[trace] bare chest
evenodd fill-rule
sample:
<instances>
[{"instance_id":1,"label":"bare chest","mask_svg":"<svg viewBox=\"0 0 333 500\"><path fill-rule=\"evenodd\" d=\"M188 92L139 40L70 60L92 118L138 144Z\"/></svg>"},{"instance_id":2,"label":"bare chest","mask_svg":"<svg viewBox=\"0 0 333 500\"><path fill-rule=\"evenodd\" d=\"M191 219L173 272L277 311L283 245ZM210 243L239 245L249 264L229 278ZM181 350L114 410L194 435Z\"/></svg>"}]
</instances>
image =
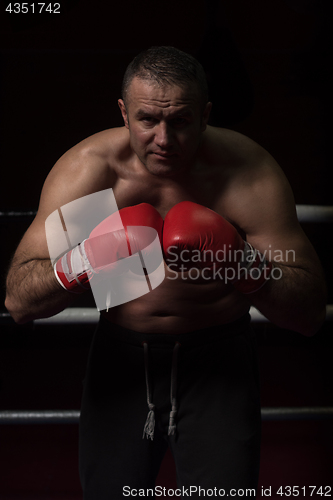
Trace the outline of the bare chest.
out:
<instances>
[{"instance_id":1,"label":"bare chest","mask_svg":"<svg viewBox=\"0 0 333 500\"><path fill-rule=\"evenodd\" d=\"M154 206L164 219L166 214L174 205L183 201L192 201L215 210L220 206L223 198L223 185L216 176L194 176L194 178L179 181L171 179L162 179L133 177L129 179L118 179L113 189L116 201L119 209L127 206L131 206L142 203L148 203Z\"/></svg>"}]
</instances>

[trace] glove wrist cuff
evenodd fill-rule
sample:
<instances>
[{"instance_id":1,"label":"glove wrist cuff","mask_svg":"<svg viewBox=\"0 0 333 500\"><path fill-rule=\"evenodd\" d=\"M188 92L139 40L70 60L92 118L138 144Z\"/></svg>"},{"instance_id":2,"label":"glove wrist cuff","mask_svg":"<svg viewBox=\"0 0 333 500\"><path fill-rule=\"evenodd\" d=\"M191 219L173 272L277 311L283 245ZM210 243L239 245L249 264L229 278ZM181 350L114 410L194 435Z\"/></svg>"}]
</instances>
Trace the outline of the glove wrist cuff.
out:
<instances>
[{"instance_id":1,"label":"glove wrist cuff","mask_svg":"<svg viewBox=\"0 0 333 500\"><path fill-rule=\"evenodd\" d=\"M54 270L57 280L64 289L73 293L83 293L90 288L88 283L92 276L93 270L91 266L84 250L84 246L85 240L84 241L62 256L54 265Z\"/></svg>"},{"instance_id":2,"label":"glove wrist cuff","mask_svg":"<svg viewBox=\"0 0 333 500\"><path fill-rule=\"evenodd\" d=\"M269 280L273 266L271 262L267 261L263 255L257 250L252 247L248 242L245 242L243 257L239 264L239 275L232 283L235 288L242 293L247 294L253 293L259 290Z\"/></svg>"}]
</instances>

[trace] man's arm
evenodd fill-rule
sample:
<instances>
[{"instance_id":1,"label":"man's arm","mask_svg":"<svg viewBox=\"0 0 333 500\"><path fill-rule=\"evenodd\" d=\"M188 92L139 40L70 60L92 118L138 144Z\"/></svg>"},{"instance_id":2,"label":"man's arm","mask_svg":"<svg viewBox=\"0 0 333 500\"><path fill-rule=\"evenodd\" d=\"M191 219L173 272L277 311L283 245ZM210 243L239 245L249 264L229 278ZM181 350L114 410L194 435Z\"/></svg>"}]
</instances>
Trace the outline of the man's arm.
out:
<instances>
[{"instance_id":1,"label":"man's arm","mask_svg":"<svg viewBox=\"0 0 333 500\"><path fill-rule=\"evenodd\" d=\"M45 229L45 220L54 211L65 204L89 194L111 187L113 183L113 178L109 166L103 157L95 152L90 146L91 138L69 150L58 162L57 162L46 179L42 192L37 215L20 242L11 263L6 280L6 296L5 305L16 322L23 323L37 318L50 316L59 312L72 303L76 296L63 289L56 279L50 259L47 244Z\"/></svg>"},{"instance_id":2,"label":"man's arm","mask_svg":"<svg viewBox=\"0 0 333 500\"><path fill-rule=\"evenodd\" d=\"M20 324L38 318L51 316L63 310L73 302L75 296L65 291L56 280L53 268L48 253L42 254L43 240L45 237L45 229L42 231L36 228L36 224L30 227L24 236L12 260L8 273L6 283L6 296L5 305L8 310L15 321ZM35 241L36 245L31 244Z\"/></svg>"},{"instance_id":3,"label":"man's arm","mask_svg":"<svg viewBox=\"0 0 333 500\"><path fill-rule=\"evenodd\" d=\"M293 195L290 186L280 168L268 153L261 151L260 166L253 171L253 177L248 184L237 192L239 201L235 201L234 221L245 232L247 241L270 261L275 265L270 278L261 289L247 296L253 305L275 324L282 327L296 331L308 336L315 334L325 319L326 289L323 271L317 254L298 223Z\"/></svg>"}]
</instances>

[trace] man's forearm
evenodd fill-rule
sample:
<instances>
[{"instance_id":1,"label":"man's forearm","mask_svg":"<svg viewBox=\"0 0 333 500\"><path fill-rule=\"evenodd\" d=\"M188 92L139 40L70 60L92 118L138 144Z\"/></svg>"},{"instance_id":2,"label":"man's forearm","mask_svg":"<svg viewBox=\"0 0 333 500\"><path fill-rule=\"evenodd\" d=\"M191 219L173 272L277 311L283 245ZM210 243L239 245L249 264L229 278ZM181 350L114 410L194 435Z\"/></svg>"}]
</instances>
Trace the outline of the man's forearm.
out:
<instances>
[{"instance_id":1,"label":"man's forearm","mask_svg":"<svg viewBox=\"0 0 333 500\"><path fill-rule=\"evenodd\" d=\"M326 294L326 288L321 269L316 275L305 269L289 266L279 264L275 264L272 275L266 284L258 291L249 295L252 305L256 308L273 323L280 327L296 331L307 336L315 334L322 324L325 318Z\"/></svg>"},{"instance_id":2,"label":"man's forearm","mask_svg":"<svg viewBox=\"0 0 333 500\"><path fill-rule=\"evenodd\" d=\"M61 288L55 277L52 265L49 259L33 260L18 264L13 263L8 273L6 284L6 298L5 305L15 321L18 323L24 323L38 318L51 316L61 311L73 302L75 295L68 292Z\"/></svg>"}]
</instances>

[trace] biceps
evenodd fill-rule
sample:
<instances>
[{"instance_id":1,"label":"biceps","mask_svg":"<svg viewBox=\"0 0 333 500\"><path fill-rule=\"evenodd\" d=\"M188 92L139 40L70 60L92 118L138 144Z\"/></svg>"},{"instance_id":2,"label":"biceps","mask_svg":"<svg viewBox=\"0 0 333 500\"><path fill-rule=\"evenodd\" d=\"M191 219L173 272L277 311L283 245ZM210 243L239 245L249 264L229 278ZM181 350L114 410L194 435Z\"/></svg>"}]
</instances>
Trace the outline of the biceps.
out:
<instances>
[{"instance_id":1,"label":"biceps","mask_svg":"<svg viewBox=\"0 0 333 500\"><path fill-rule=\"evenodd\" d=\"M45 234L45 230L44 223L40 222L35 219L24 235L16 250L15 255L14 253L13 263L18 264L26 262L37 259L49 259L49 253Z\"/></svg>"},{"instance_id":2,"label":"biceps","mask_svg":"<svg viewBox=\"0 0 333 500\"><path fill-rule=\"evenodd\" d=\"M282 230L275 232L268 232L262 235L254 235L248 238L249 243L261 252L267 260L292 267L297 267L309 270L317 273L321 267L316 253L312 245L298 224L291 230Z\"/></svg>"}]
</instances>

